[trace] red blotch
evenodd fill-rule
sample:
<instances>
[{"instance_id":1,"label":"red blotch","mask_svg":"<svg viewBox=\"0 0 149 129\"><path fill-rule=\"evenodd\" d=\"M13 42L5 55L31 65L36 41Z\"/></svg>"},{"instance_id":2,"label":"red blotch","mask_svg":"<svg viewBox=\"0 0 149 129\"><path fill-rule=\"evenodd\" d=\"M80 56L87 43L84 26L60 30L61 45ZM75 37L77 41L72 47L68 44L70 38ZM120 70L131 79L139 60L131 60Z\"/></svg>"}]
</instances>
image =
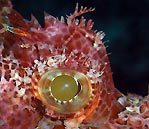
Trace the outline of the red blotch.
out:
<instances>
[{"instance_id":1,"label":"red blotch","mask_svg":"<svg viewBox=\"0 0 149 129\"><path fill-rule=\"evenodd\" d=\"M34 51L31 47L27 48L20 48L22 47L18 44L16 44L13 46L13 50L12 48L15 58L17 58L19 60L20 64L22 64L24 66L31 66L33 64L34 60L38 58L37 52L36 48Z\"/></svg>"}]
</instances>

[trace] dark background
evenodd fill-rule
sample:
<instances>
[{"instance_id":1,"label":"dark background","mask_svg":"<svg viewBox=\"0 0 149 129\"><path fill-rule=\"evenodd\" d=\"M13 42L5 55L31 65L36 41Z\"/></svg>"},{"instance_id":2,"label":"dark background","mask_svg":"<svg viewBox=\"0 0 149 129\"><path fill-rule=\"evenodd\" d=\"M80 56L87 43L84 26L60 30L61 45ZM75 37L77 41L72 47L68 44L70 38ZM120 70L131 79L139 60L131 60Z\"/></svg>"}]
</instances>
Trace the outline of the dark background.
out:
<instances>
[{"instance_id":1,"label":"dark background","mask_svg":"<svg viewBox=\"0 0 149 129\"><path fill-rule=\"evenodd\" d=\"M15 9L21 13L26 19L30 19L30 15L33 14L38 20L43 27L43 12L45 11L52 15L56 17L64 16L68 15L73 12L77 1L80 5L88 7L95 7L96 10L94 12L86 14L85 17L88 19L93 19L94 23L94 30L103 31L107 34L103 41L106 42L107 47L107 52L112 54L109 57L113 74L115 85L121 92L126 93L136 93L144 96L148 94L149 74L149 0L91 0L12 0Z\"/></svg>"}]
</instances>

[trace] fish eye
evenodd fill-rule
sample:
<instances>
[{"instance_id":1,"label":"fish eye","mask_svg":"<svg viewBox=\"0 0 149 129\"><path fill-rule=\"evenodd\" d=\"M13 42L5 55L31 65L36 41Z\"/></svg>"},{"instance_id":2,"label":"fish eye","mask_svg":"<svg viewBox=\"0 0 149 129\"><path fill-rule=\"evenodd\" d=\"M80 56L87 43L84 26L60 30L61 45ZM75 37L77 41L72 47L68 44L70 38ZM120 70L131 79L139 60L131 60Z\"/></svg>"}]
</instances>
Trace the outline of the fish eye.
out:
<instances>
[{"instance_id":1,"label":"fish eye","mask_svg":"<svg viewBox=\"0 0 149 129\"><path fill-rule=\"evenodd\" d=\"M69 101L69 100L74 98L78 91L79 87L78 83L77 82L72 76L68 75L59 75L61 76L57 76L51 83L51 92L53 96L57 99L61 101Z\"/></svg>"},{"instance_id":2,"label":"fish eye","mask_svg":"<svg viewBox=\"0 0 149 129\"><path fill-rule=\"evenodd\" d=\"M36 89L36 92L34 94L36 93L37 98L41 100L41 101L46 107L58 112L65 114L73 113L77 111L78 111L84 107L89 103L92 93L92 88L89 79L82 73L74 70L64 69L52 69L42 74L36 86L34 86L34 89ZM38 96L37 94L38 92Z\"/></svg>"}]
</instances>

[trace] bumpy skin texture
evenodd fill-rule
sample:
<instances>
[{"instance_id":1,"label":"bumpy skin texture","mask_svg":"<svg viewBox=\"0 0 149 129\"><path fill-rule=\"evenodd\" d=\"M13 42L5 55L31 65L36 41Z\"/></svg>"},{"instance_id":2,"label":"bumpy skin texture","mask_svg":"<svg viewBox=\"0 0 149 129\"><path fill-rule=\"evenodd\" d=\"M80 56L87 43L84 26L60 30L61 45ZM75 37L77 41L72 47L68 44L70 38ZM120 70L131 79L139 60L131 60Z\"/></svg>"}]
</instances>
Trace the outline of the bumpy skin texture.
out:
<instances>
[{"instance_id":1,"label":"bumpy skin texture","mask_svg":"<svg viewBox=\"0 0 149 129\"><path fill-rule=\"evenodd\" d=\"M131 95L125 96L114 87L110 66L105 47L101 40L105 34L101 32L96 33L90 29L92 29L93 22L90 20L86 22L83 17L78 21L76 17L94 10L81 7L80 11L77 5L75 11L72 15L67 17L67 21L65 23L63 18L59 20L50 15L45 14L45 24L43 29L39 24L37 20L32 16L31 21L25 20L19 13L12 9L11 2L2 0L0 3L0 28L1 26L0 35L0 83L0 128L11 129L29 129L38 128L36 129L60 128L75 129L79 128L84 129L90 128L95 129L135 128L149 128L149 97L142 98L142 97L135 95ZM74 70L85 74L91 83L92 92L90 101L86 105L77 112L68 114L59 113L48 107L43 104L36 90L36 86L43 73L54 68L60 68Z\"/></svg>"}]
</instances>

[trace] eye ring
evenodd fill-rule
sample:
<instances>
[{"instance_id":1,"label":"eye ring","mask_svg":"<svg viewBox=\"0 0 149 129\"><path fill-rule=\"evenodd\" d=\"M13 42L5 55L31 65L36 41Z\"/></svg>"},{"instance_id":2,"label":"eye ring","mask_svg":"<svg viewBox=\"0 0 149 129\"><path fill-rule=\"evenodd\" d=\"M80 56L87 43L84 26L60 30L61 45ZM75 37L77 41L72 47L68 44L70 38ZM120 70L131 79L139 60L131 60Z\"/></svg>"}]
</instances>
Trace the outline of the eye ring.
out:
<instances>
[{"instance_id":1,"label":"eye ring","mask_svg":"<svg viewBox=\"0 0 149 129\"><path fill-rule=\"evenodd\" d=\"M88 78L82 73L74 70L66 69L51 69L43 74L40 78L35 89L37 90L33 93L36 93L37 98L41 100L41 101L46 107L51 109L57 112L65 114L73 113L80 110L81 109L87 105L92 95L92 89L91 84ZM65 100L58 99L53 93L51 85L56 78L59 77L63 77L61 76L71 77L69 78L74 79L77 85L77 92L75 87L75 91L73 94L69 99ZM58 87L56 86L55 86L56 88ZM38 97L37 95L38 92Z\"/></svg>"}]
</instances>

